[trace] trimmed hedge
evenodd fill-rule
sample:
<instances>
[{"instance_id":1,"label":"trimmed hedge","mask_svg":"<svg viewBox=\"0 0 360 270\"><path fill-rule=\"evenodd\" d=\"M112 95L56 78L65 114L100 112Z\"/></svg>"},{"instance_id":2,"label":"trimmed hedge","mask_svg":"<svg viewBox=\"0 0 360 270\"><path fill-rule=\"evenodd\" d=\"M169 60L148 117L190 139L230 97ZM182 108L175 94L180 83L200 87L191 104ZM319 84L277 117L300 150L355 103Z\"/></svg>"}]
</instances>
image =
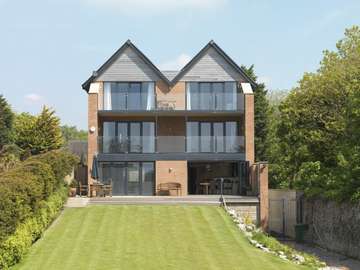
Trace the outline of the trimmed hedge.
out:
<instances>
[{"instance_id":1,"label":"trimmed hedge","mask_svg":"<svg viewBox=\"0 0 360 270\"><path fill-rule=\"evenodd\" d=\"M33 156L12 169L0 175L0 270L15 263L21 258L33 241L37 239L54 218L64 203L67 193L67 189L65 186L64 177L71 173L72 169L79 161L77 157L66 151L60 150L55 150L44 154Z\"/></svg>"},{"instance_id":2,"label":"trimmed hedge","mask_svg":"<svg viewBox=\"0 0 360 270\"><path fill-rule=\"evenodd\" d=\"M14 233L2 242L0 244L0 269L6 269L20 261L35 241L40 238L43 232L58 215L66 200L68 191L67 187L64 186L49 197L47 201L43 201L40 209L34 216L27 219L17 227Z\"/></svg>"}]
</instances>

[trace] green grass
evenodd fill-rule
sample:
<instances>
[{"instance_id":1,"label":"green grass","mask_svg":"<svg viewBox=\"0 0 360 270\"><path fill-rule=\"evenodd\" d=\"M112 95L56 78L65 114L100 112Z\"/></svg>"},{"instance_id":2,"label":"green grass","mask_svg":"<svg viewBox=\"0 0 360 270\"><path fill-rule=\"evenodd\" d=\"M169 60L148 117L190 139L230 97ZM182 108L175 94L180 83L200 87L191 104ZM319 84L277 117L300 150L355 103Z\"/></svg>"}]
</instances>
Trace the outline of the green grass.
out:
<instances>
[{"instance_id":1,"label":"green grass","mask_svg":"<svg viewBox=\"0 0 360 270\"><path fill-rule=\"evenodd\" d=\"M13 268L17 270L34 269L38 270L81 269L101 270L122 269L212 269L265 270L269 269L282 270L308 269L284 261L272 255L267 254L251 246L222 208L209 206L93 206L85 208L76 208L66 209L45 234L32 248L22 262Z\"/></svg>"}]
</instances>

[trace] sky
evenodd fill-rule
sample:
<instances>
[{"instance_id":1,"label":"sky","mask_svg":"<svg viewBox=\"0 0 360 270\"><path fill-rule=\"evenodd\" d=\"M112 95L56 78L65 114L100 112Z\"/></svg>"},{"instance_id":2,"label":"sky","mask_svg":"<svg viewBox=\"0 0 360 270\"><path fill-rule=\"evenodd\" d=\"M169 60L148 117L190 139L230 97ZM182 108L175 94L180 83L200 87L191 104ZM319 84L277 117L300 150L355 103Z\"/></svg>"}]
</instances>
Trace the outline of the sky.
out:
<instances>
[{"instance_id":1,"label":"sky","mask_svg":"<svg viewBox=\"0 0 360 270\"><path fill-rule=\"evenodd\" d=\"M58 0L38 1L0 0L0 94L4 95L16 112L38 113L44 105L52 107L63 123L85 129L87 125L87 95L80 85L129 38L159 69L178 70L212 39L234 60L240 65L249 66L253 64L260 81L265 83L270 90L281 90L290 89L295 86L304 73L316 71L325 49L334 50L337 41L343 37L345 28L360 24L360 0L304 0L300 1L260 0Z\"/></svg>"}]
</instances>

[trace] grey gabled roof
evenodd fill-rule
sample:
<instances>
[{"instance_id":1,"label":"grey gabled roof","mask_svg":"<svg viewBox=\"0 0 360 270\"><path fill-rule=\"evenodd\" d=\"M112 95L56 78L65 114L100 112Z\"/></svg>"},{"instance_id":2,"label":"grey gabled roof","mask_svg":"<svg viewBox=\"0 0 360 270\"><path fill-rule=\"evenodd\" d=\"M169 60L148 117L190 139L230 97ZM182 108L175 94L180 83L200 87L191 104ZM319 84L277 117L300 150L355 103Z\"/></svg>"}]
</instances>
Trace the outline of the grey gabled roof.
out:
<instances>
[{"instance_id":1,"label":"grey gabled roof","mask_svg":"<svg viewBox=\"0 0 360 270\"><path fill-rule=\"evenodd\" d=\"M98 77L116 60L118 56L124 52L128 47L132 48L147 65L152 68L155 73L164 81L168 84L170 85L171 83L165 75L147 58L130 40L127 40L106 62L91 76L82 84L82 88L87 91L89 91L90 84Z\"/></svg>"},{"instance_id":2,"label":"grey gabled roof","mask_svg":"<svg viewBox=\"0 0 360 270\"><path fill-rule=\"evenodd\" d=\"M168 71L161 72L141 51L129 40L128 40L91 76L82 84L82 88L88 92L90 84L108 68L126 48L131 47L140 57L145 63L149 65L158 76L165 82L169 85L173 85L194 65L202 58L209 48L214 48L227 62L249 82L255 89L257 85L255 81L247 75L245 71L232 60L217 44L212 40L205 46L201 49L201 51L192 58L180 71L176 73L174 71L166 72Z\"/></svg>"},{"instance_id":3,"label":"grey gabled roof","mask_svg":"<svg viewBox=\"0 0 360 270\"><path fill-rule=\"evenodd\" d=\"M257 86L256 82L249 77L244 70L233 61L213 40L211 40L207 45L203 47L203 49L190 60L180 71L170 83L175 84L191 67L197 63L197 61L201 59L207 51L208 49L212 47L237 71L246 79L247 79L252 86L255 87Z\"/></svg>"}]
</instances>

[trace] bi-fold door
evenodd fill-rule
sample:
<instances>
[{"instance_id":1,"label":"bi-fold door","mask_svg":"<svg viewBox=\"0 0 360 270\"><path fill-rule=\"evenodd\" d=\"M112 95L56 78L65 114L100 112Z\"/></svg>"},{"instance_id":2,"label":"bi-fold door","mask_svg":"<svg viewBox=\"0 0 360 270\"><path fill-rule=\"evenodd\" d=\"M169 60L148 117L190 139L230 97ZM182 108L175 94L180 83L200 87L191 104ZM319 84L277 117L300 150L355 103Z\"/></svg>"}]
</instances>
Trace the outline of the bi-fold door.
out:
<instances>
[{"instance_id":1,"label":"bi-fold door","mask_svg":"<svg viewBox=\"0 0 360 270\"><path fill-rule=\"evenodd\" d=\"M115 162L107 163L101 163L101 181L104 183L112 183L112 193L114 196L131 195L154 195L154 162Z\"/></svg>"}]
</instances>

